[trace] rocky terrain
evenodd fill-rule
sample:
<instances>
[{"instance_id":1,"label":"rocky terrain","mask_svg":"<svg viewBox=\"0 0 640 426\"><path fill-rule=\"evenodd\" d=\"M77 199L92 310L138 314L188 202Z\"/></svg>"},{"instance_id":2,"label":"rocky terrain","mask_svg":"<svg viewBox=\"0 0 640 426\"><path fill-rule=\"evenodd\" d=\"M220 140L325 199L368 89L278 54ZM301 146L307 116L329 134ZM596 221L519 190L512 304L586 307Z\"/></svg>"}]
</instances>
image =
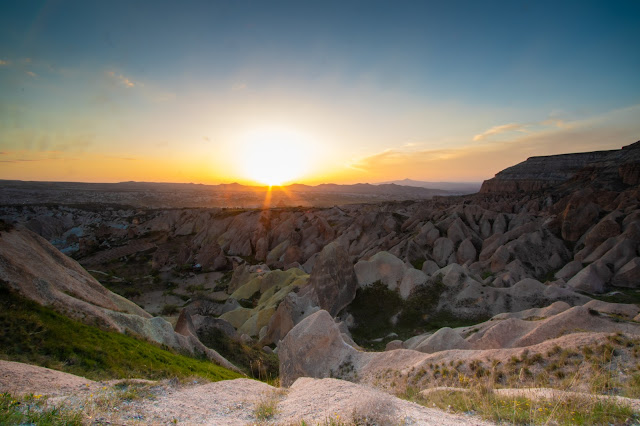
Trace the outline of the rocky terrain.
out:
<instances>
[{"instance_id":1,"label":"rocky terrain","mask_svg":"<svg viewBox=\"0 0 640 426\"><path fill-rule=\"evenodd\" d=\"M499 387L530 386L639 398L640 288L640 142L615 151L532 158L502 172L484 183L479 194L431 199L324 207L241 210L177 208L163 209L45 205L2 205L0 215L7 229L0 233L0 278L25 297L104 327L130 332L169 346L203 353L219 364L233 368L218 352L212 332L279 357L282 386L316 386L300 378L337 378L395 393L468 385L471 379Z\"/></svg>"}]
</instances>

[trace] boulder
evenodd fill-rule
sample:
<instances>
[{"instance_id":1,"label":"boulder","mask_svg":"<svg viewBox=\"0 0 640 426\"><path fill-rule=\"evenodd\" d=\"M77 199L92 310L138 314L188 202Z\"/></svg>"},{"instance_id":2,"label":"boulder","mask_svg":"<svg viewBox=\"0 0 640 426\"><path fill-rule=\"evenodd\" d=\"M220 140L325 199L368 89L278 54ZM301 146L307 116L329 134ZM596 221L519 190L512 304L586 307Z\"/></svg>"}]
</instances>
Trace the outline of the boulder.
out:
<instances>
[{"instance_id":1,"label":"boulder","mask_svg":"<svg viewBox=\"0 0 640 426\"><path fill-rule=\"evenodd\" d=\"M439 269L440 269L438 265L432 260L428 259L423 263L422 268L422 272L424 272L427 276L431 276L432 275Z\"/></svg>"},{"instance_id":2,"label":"boulder","mask_svg":"<svg viewBox=\"0 0 640 426\"><path fill-rule=\"evenodd\" d=\"M395 290L400 284L404 276L406 268L404 262L395 256L385 251L381 251L372 256L369 261L360 260L354 267L359 287L365 287L379 281L391 290Z\"/></svg>"},{"instance_id":3,"label":"boulder","mask_svg":"<svg viewBox=\"0 0 640 426\"><path fill-rule=\"evenodd\" d=\"M600 274L595 264L590 264L579 272L567 282L567 286L576 290L592 293L604 293L606 281Z\"/></svg>"},{"instance_id":4,"label":"boulder","mask_svg":"<svg viewBox=\"0 0 640 426\"><path fill-rule=\"evenodd\" d=\"M198 337L200 338L212 329L217 329L230 338L235 340L239 340L240 336L234 327L227 321L223 319L199 315L192 315L192 322Z\"/></svg>"},{"instance_id":5,"label":"boulder","mask_svg":"<svg viewBox=\"0 0 640 426\"><path fill-rule=\"evenodd\" d=\"M470 238L467 238L461 242L458 248L457 253L457 263L463 264L469 261L471 262L476 261L477 251Z\"/></svg>"},{"instance_id":6,"label":"boulder","mask_svg":"<svg viewBox=\"0 0 640 426\"><path fill-rule=\"evenodd\" d=\"M410 295L416 287L423 285L427 281L428 277L422 271L412 268L407 268L405 273L399 286L399 293L401 297L406 300Z\"/></svg>"},{"instance_id":7,"label":"boulder","mask_svg":"<svg viewBox=\"0 0 640 426\"><path fill-rule=\"evenodd\" d=\"M575 260L568 263L557 272L555 274L555 278L562 279L566 281L571 278L581 270L583 269L583 263L577 260Z\"/></svg>"},{"instance_id":8,"label":"boulder","mask_svg":"<svg viewBox=\"0 0 640 426\"><path fill-rule=\"evenodd\" d=\"M292 328L306 317L319 310L319 309L308 294L299 294L291 291L279 305L276 311L269 321L267 328L266 334L261 341L264 344L276 343L285 337Z\"/></svg>"},{"instance_id":9,"label":"boulder","mask_svg":"<svg viewBox=\"0 0 640 426\"><path fill-rule=\"evenodd\" d=\"M440 237L435 241L433 249L433 256L434 260L440 267L444 267L449 263L449 259L454 251L454 243L448 238L444 237Z\"/></svg>"},{"instance_id":10,"label":"boulder","mask_svg":"<svg viewBox=\"0 0 640 426\"><path fill-rule=\"evenodd\" d=\"M306 318L293 328L282 341L278 347L278 353L280 365L280 378L282 386L289 387L298 377L326 378L333 375L339 371L343 365L348 364L351 358L357 354L356 350L344 342L339 329L328 311L321 310Z\"/></svg>"},{"instance_id":11,"label":"boulder","mask_svg":"<svg viewBox=\"0 0 640 426\"><path fill-rule=\"evenodd\" d=\"M402 340L394 340L389 342L388 342L385 347L385 351L389 351L399 349L404 349L404 345Z\"/></svg>"},{"instance_id":12,"label":"boulder","mask_svg":"<svg viewBox=\"0 0 640 426\"><path fill-rule=\"evenodd\" d=\"M613 277L611 281L612 285L617 287L636 288L640 288L640 257L635 257L619 269Z\"/></svg>"},{"instance_id":13,"label":"boulder","mask_svg":"<svg viewBox=\"0 0 640 426\"><path fill-rule=\"evenodd\" d=\"M307 286L315 295L314 299L319 307L327 311L333 316L335 316L354 299L358 285L358 281L352 264L349 260L348 254L345 249L336 242L327 245L320 253L316 261L308 282Z\"/></svg>"},{"instance_id":14,"label":"boulder","mask_svg":"<svg viewBox=\"0 0 640 426\"><path fill-rule=\"evenodd\" d=\"M197 336L196 330L192 321L192 319L187 310L182 309L179 316L176 324L174 328L175 332L184 336Z\"/></svg>"},{"instance_id":15,"label":"boulder","mask_svg":"<svg viewBox=\"0 0 640 426\"><path fill-rule=\"evenodd\" d=\"M443 327L423 341L414 349L424 353L433 353L453 349L468 349L472 346L455 331L448 327Z\"/></svg>"}]
</instances>

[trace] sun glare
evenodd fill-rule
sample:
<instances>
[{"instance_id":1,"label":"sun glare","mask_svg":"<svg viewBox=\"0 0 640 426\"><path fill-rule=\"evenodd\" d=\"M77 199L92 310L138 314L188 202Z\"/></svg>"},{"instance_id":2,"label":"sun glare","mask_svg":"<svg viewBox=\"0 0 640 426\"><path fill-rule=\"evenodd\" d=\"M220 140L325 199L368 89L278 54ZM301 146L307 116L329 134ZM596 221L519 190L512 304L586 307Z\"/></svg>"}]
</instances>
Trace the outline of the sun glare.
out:
<instances>
[{"instance_id":1,"label":"sun glare","mask_svg":"<svg viewBox=\"0 0 640 426\"><path fill-rule=\"evenodd\" d=\"M262 131L248 135L244 144L244 155L241 160L244 168L244 173L248 178L257 182L271 186L278 186L291 183L303 175L308 162L310 153L308 143L303 137L290 132L274 131Z\"/></svg>"}]
</instances>

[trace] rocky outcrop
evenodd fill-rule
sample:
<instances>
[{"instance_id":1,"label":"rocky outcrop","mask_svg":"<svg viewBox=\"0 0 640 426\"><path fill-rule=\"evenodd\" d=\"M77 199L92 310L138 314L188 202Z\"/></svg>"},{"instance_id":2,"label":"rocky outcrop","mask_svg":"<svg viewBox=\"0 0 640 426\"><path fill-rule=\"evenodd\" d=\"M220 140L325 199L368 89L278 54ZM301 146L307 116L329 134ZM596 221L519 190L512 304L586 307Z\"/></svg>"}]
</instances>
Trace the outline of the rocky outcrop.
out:
<instances>
[{"instance_id":1,"label":"rocky outcrop","mask_svg":"<svg viewBox=\"0 0 640 426\"><path fill-rule=\"evenodd\" d=\"M353 265L349 260L346 250L336 242L326 245L318 256L308 282L309 291L313 292L313 300L317 302L317 306L335 316L354 299L358 284Z\"/></svg>"},{"instance_id":2,"label":"rocky outcrop","mask_svg":"<svg viewBox=\"0 0 640 426\"><path fill-rule=\"evenodd\" d=\"M335 316L354 299L358 285L353 266L349 261L345 251L338 243L333 243L326 246L318 256L314 267L307 284L303 289L296 293L292 292L288 294L278 306L268 323L263 336L259 336L263 344L275 343L284 338L293 327L308 316L322 309L328 311L330 315Z\"/></svg>"},{"instance_id":3,"label":"rocky outcrop","mask_svg":"<svg viewBox=\"0 0 640 426\"><path fill-rule=\"evenodd\" d=\"M388 289L393 291L397 290L400 295L403 299L407 299L415 288L425 283L427 279L427 275L423 272L405 264L404 262L388 252L382 251L371 257L368 261L364 260L359 261L354 267L359 287L363 288L371 285L377 282L384 284Z\"/></svg>"},{"instance_id":4,"label":"rocky outcrop","mask_svg":"<svg viewBox=\"0 0 640 426\"><path fill-rule=\"evenodd\" d=\"M594 177L605 179L605 184L611 184L613 179L625 185L637 185L640 167L640 141L619 150L604 151L532 157L523 162L497 173L495 177L484 182L479 193L504 193L535 192L561 184L570 180L580 174L589 176L592 181Z\"/></svg>"},{"instance_id":5,"label":"rocky outcrop","mask_svg":"<svg viewBox=\"0 0 640 426\"><path fill-rule=\"evenodd\" d=\"M352 362L351 357L357 354L356 350L343 341L338 327L329 313L321 310L306 318L293 328L279 345L280 377L282 385L289 387L298 377L324 378L339 374L340 370L347 368Z\"/></svg>"}]
</instances>

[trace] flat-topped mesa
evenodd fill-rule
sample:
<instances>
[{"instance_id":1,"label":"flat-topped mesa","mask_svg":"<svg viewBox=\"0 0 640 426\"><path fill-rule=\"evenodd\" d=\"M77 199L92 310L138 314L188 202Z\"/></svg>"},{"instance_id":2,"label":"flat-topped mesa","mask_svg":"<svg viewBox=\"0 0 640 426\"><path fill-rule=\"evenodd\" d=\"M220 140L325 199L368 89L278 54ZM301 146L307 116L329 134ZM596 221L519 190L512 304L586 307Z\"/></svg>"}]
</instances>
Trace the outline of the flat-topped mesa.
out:
<instances>
[{"instance_id":1,"label":"flat-topped mesa","mask_svg":"<svg viewBox=\"0 0 640 426\"><path fill-rule=\"evenodd\" d=\"M501 171L493 178L483 182L480 193L508 193L538 191L561 184L570 180L583 171L594 170L608 179L615 179L626 185L637 185L640 181L640 140L619 150L599 151L580 153L530 157L525 161Z\"/></svg>"}]
</instances>

